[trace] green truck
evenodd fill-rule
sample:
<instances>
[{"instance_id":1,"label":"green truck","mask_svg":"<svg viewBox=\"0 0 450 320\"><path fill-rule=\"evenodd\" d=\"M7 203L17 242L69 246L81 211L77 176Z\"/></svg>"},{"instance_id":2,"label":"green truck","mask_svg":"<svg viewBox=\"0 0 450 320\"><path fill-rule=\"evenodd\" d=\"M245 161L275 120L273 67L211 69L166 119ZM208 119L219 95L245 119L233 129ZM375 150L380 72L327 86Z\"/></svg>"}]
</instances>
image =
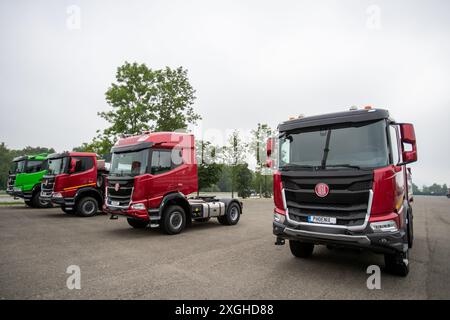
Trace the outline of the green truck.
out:
<instances>
[{"instance_id":1,"label":"green truck","mask_svg":"<svg viewBox=\"0 0 450 320\"><path fill-rule=\"evenodd\" d=\"M47 172L47 154L34 155L22 156L14 158L9 173L6 192L15 198L23 198L26 205L35 208L46 208L51 207L51 203L40 199L41 180Z\"/></svg>"}]
</instances>

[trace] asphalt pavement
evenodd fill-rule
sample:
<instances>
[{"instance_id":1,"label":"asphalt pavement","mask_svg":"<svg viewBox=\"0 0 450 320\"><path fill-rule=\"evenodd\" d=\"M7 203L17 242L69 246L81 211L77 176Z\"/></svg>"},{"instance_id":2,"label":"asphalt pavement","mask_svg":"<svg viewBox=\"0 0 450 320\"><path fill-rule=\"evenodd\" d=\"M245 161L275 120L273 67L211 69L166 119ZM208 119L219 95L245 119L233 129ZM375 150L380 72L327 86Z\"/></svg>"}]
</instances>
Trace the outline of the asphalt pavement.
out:
<instances>
[{"instance_id":1,"label":"asphalt pavement","mask_svg":"<svg viewBox=\"0 0 450 320\"><path fill-rule=\"evenodd\" d=\"M378 265L383 269L383 256L368 252L339 249L330 250L322 246L316 247L312 258L305 260L292 257L288 246L275 246L271 223L273 203L271 199L256 199L244 200L244 212L237 226L222 226L214 219L207 223L194 223L181 234L173 236L164 235L157 229L136 230L129 227L125 219L111 220L106 215L84 218L65 214L59 209L31 209L22 205L0 206L0 299L244 299L450 299L450 199L443 197L416 197L414 206L415 242L410 256L411 269L408 277L402 278L381 272L381 289L368 290L366 283L369 276L366 272L368 265ZM68 289L67 280L70 275L66 271L71 264L80 267L80 289Z\"/></svg>"}]
</instances>

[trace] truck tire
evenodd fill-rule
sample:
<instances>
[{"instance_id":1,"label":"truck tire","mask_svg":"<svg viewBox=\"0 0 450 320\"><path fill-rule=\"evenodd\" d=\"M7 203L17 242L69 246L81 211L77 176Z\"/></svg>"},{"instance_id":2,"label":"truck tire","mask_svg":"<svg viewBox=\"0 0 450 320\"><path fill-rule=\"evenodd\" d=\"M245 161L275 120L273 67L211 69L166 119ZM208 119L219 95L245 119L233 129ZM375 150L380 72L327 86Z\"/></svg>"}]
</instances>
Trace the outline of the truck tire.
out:
<instances>
[{"instance_id":1,"label":"truck tire","mask_svg":"<svg viewBox=\"0 0 450 320\"><path fill-rule=\"evenodd\" d=\"M77 207L76 213L80 216L85 217L89 217L93 216L97 213L98 209L98 204L96 199L92 197L83 197L77 202L76 209Z\"/></svg>"},{"instance_id":2,"label":"truck tire","mask_svg":"<svg viewBox=\"0 0 450 320\"><path fill-rule=\"evenodd\" d=\"M32 197L31 202L31 206L34 208L49 208L52 206L51 202L43 201L40 199L40 195L39 192L35 192Z\"/></svg>"},{"instance_id":3,"label":"truck tire","mask_svg":"<svg viewBox=\"0 0 450 320\"><path fill-rule=\"evenodd\" d=\"M68 208L64 206L61 207L61 208L64 213L69 214L74 214L75 212L73 208L74 207Z\"/></svg>"},{"instance_id":4,"label":"truck tire","mask_svg":"<svg viewBox=\"0 0 450 320\"><path fill-rule=\"evenodd\" d=\"M408 250L406 253L386 254L384 255L385 263L385 267L386 271L392 274L399 276L405 277L408 275L409 271L409 257Z\"/></svg>"},{"instance_id":5,"label":"truck tire","mask_svg":"<svg viewBox=\"0 0 450 320\"><path fill-rule=\"evenodd\" d=\"M160 226L163 232L167 234L172 235L180 233L184 229L186 225L186 217L184 209L180 206L176 205L169 205L164 211L161 221Z\"/></svg>"},{"instance_id":6,"label":"truck tire","mask_svg":"<svg viewBox=\"0 0 450 320\"><path fill-rule=\"evenodd\" d=\"M238 222L240 218L241 213L241 209L239 205L238 204L233 202L228 207L225 215L221 216L218 217L218 221L223 225L236 225Z\"/></svg>"},{"instance_id":7,"label":"truck tire","mask_svg":"<svg viewBox=\"0 0 450 320\"><path fill-rule=\"evenodd\" d=\"M136 229L142 229L146 227L149 223L148 221L140 220L129 218L127 218L127 221L130 226Z\"/></svg>"},{"instance_id":8,"label":"truck tire","mask_svg":"<svg viewBox=\"0 0 450 320\"><path fill-rule=\"evenodd\" d=\"M289 245L291 252L295 257L302 258L307 258L311 256L313 252L314 248L314 244L310 243L303 242L295 240L289 240Z\"/></svg>"}]
</instances>

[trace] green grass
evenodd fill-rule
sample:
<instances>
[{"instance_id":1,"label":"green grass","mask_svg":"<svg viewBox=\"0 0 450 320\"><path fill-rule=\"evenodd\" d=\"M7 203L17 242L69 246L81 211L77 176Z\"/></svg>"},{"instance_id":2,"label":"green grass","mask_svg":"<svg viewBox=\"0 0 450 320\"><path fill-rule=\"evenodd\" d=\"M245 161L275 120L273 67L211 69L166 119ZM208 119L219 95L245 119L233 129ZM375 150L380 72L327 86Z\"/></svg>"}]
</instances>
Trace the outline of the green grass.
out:
<instances>
[{"instance_id":1,"label":"green grass","mask_svg":"<svg viewBox=\"0 0 450 320\"><path fill-rule=\"evenodd\" d=\"M9 202L0 202L0 206L4 206L19 205L23 205L23 202L16 202L18 201L12 202L13 201Z\"/></svg>"}]
</instances>

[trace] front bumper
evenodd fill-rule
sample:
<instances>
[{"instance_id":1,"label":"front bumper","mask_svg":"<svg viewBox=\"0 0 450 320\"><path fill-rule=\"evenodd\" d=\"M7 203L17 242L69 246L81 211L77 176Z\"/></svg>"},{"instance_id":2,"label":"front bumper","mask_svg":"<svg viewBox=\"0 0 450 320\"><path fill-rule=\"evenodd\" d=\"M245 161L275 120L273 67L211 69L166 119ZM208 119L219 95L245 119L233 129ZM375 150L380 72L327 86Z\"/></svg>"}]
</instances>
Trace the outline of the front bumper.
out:
<instances>
[{"instance_id":1,"label":"front bumper","mask_svg":"<svg viewBox=\"0 0 450 320\"><path fill-rule=\"evenodd\" d=\"M66 197L67 198L61 197L54 197L53 194L41 192L40 197L41 200L45 201L50 202L53 204L66 207L71 207L75 206L75 199Z\"/></svg>"},{"instance_id":2,"label":"front bumper","mask_svg":"<svg viewBox=\"0 0 450 320\"><path fill-rule=\"evenodd\" d=\"M32 192L30 191L25 191L25 192L20 189L14 188L15 189L10 189L6 190L6 193L15 198L21 198L27 201L31 200L32 198Z\"/></svg>"},{"instance_id":3,"label":"front bumper","mask_svg":"<svg viewBox=\"0 0 450 320\"><path fill-rule=\"evenodd\" d=\"M274 221L273 224L273 233L278 238L289 240L298 240L315 244L332 245L361 248L367 249L379 253L388 253L403 252L407 249L407 245L404 240L405 236L405 232L401 230L390 232L384 232L374 233L368 226L364 231L356 233L339 231L329 228L325 230L319 226L314 229L310 227L308 231L304 228L287 225Z\"/></svg>"}]
</instances>

